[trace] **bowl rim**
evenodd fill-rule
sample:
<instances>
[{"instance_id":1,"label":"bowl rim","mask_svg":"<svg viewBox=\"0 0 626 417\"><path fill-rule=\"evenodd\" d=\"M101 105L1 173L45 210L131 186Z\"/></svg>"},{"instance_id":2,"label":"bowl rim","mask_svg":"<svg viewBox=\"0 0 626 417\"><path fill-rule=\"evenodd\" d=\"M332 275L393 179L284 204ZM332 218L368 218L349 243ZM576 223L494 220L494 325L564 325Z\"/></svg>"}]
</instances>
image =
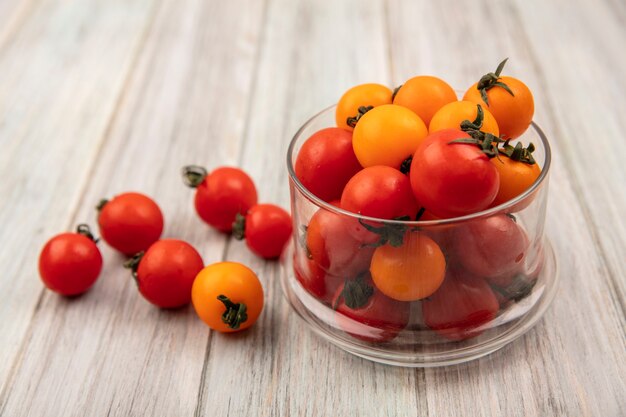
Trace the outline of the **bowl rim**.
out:
<instances>
[{"instance_id":1,"label":"bowl rim","mask_svg":"<svg viewBox=\"0 0 626 417\"><path fill-rule=\"evenodd\" d=\"M296 143L306 128L322 115L336 107L336 103L321 110L308 119L296 132L290 142L287 152L287 166L290 180L304 197L317 206L334 213L366 221L407 226L432 226L447 225L487 217L501 213L508 213L507 209L511 208L532 195L542 184L548 176L551 164L551 149L547 138L542 129L532 120L529 127L535 131L541 140L545 152L544 163L539 176L529 188L515 198L497 206L463 216L443 219L411 221L405 220L384 219L367 216L345 210L331 204L316 196L302 184L296 175L293 160L293 155Z\"/></svg>"}]
</instances>

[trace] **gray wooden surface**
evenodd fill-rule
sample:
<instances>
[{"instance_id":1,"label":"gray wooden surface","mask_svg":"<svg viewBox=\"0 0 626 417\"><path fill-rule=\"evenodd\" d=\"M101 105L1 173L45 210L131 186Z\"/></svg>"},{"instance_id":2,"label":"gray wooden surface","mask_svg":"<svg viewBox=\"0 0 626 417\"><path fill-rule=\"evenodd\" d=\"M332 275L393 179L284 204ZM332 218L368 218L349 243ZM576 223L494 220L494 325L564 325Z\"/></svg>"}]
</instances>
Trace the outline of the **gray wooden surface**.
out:
<instances>
[{"instance_id":1,"label":"gray wooden surface","mask_svg":"<svg viewBox=\"0 0 626 417\"><path fill-rule=\"evenodd\" d=\"M350 416L587 416L618 417L626 415L626 171L624 167L626 120L626 2L615 0L420 1L208 0L0 0L0 305L0 416ZM192 192L180 184L179 167L189 163L242 166L254 177L262 200L289 205L284 153L292 135L311 114L336 101L343 90L362 81L395 85L416 74L437 74L462 89L506 56L510 57L507 72L525 79L536 95L536 119L552 141L554 158L546 229L560 260L561 283L557 297L541 322L521 339L489 357L465 365L434 369L403 369L374 364L349 355L316 337L291 313L279 287L279 265L254 258L243 245L203 226L192 211ZM244 262L260 273L268 303L258 323L249 331L234 335L213 334L196 318L191 308L173 312L156 310L139 296L120 256L101 244L105 265L100 281L84 296L70 301L44 290L37 274L37 253L49 237L84 221L95 224L94 204L100 199L130 189L154 195L166 216L165 236L185 238L199 249L206 263L227 259Z\"/></svg>"}]
</instances>

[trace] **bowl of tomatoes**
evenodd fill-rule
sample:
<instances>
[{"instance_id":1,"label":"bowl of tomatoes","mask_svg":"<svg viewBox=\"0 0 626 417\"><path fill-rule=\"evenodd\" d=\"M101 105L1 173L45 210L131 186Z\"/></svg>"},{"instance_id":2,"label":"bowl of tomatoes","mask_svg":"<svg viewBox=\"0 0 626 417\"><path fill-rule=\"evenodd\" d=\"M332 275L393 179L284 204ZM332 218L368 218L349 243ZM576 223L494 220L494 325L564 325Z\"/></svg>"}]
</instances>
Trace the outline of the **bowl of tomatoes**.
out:
<instances>
[{"instance_id":1,"label":"bowl of tomatoes","mask_svg":"<svg viewBox=\"0 0 626 417\"><path fill-rule=\"evenodd\" d=\"M295 312L318 334L343 349L373 361L402 366L424 367L459 363L489 354L522 335L539 320L555 295L558 276L555 255L544 231L551 154L547 137L528 115L515 113L513 122L505 119L510 112L497 108L512 97L524 99L525 92L511 79L500 76L502 63L496 72L485 75L461 97L441 79L429 76L415 76L395 91L377 84L363 84L347 91L337 104L322 111L306 122L294 136L287 154L294 236L292 244L283 255L282 289ZM529 113L518 101L515 106Z\"/></svg>"}]
</instances>

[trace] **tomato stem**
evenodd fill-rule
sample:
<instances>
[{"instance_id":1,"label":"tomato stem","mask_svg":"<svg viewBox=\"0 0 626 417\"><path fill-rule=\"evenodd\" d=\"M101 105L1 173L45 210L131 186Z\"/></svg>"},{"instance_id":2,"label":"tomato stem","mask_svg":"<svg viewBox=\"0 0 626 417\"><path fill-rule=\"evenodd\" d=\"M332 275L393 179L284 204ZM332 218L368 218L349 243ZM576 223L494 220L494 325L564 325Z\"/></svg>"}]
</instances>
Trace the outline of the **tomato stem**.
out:
<instances>
[{"instance_id":1,"label":"tomato stem","mask_svg":"<svg viewBox=\"0 0 626 417\"><path fill-rule=\"evenodd\" d=\"M413 158L413 155L411 155L408 157L401 163L400 168L399 170L404 174L409 174Z\"/></svg>"},{"instance_id":2,"label":"tomato stem","mask_svg":"<svg viewBox=\"0 0 626 417\"><path fill-rule=\"evenodd\" d=\"M425 207L421 207L418 211L415 218L415 221L419 221L424 214L425 212Z\"/></svg>"},{"instance_id":3,"label":"tomato stem","mask_svg":"<svg viewBox=\"0 0 626 417\"><path fill-rule=\"evenodd\" d=\"M241 240L245 239L245 230L246 220L245 216L239 213L237 213L234 221L232 227L232 233L234 237L238 240Z\"/></svg>"},{"instance_id":4,"label":"tomato stem","mask_svg":"<svg viewBox=\"0 0 626 417\"><path fill-rule=\"evenodd\" d=\"M465 132L472 131L476 131L481 129L483 124L484 116L484 112L481 105L477 103L477 115L474 121L463 120L460 125L461 130Z\"/></svg>"},{"instance_id":5,"label":"tomato stem","mask_svg":"<svg viewBox=\"0 0 626 417\"><path fill-rule=\"evenodd\" d=\"M130 269L134 278L136 279L137 277L137 271L140 263L145 253L144 251L140 251L123 263L124 268Z\"/></svg>"},{"instance_id":6,"label":"tomato stem","mask_svg":"<svg viewBox=\"0 0 626 417\"><path fill-rule=\"evenodd\" d=\"M101 199L97 205L96 206L97 211L100 212L109 201L108 199Z\"/></svg>"},{"instance_id":7,"label":"tomato stem","mask_svg":"<svg viewBox=\"0 0 626 417\"><path fill-rule=\"evenodd\" d=\"M507 299L512 301L517 302L525 298L530 294L536 283L536 280L529 281L523 274L517 274L513 279L512 283L505 288L493 284L491 285L492 289L499 293Z\"/></svg>"},{"instance_id":8,"label":"tomato stem","mask_svg":"<svg viewBox=\"0 0 626 417\"><path fill-rule=\"evenodd\" d=\"M506 140L499 151L501 153L507 156L512 160L525 163L531 165L535 164L536 162L532 154L535 149L534 143L530 143L527 147L524 147L522 143L518 142L515 146L510 145L509 142L511 140Z\"/></svg>"},{"instance_id":9,"label":"tomato stem","mask_svg":"<svg viewBox=\"0 0 626 417\"><path fill-rule=\"evenodd\" d=\"M191 165L183 167L182 172L183 180L186 185L192 188L196 188L202 184L208 174L207 170L203 167L195 165Z\"/></svg>"},{"instance_id":10,"label":"tomato stem","mask_svg":"<svg viewBox=\"0 0 626 417\"><path fill-rule=\"evenodd\" d=\"M307 234L308 226L306 225L301 225L300 228L302 230L302 234L299 236L298 241L300 247L304 249L307 257L309 259L313 259L312 255L308 246L307 245Z\"/></svg>"},{"instance_id":11,"label":"tomato stem","mask_svg":"<svg viewBox=\"0 0 626 417\"><path fill-rule=\"evenodd\" d=\"M400 90L403 85L404 84L401 84L393 90L392 97L392 104L393 102L394 101L397 94Z\"/></svg>"},{"instance_id":12,"label":"tomato stem","mask_svg":"<svg viewBox=\"0 0 626 417\"><path fill-rule=\"evenodd\" d=\"M360 245L363 247L377 247L385 245L387 243L394 247L398 247L402 245L404 237L408 230L413 229L413 228L400 224L387 224L377 227L367 223L360 219L359 218L359 223L367 230L380 236L379 240L373 243ZM409 221L412 219L408 216L402 216L392 219L394 220L405 221Z\"/></svg>"},{"instance_id":13,"label":"tomato stem","mask_svg":"<svg viewBox=\"0 0 626 417\"><path fill-rule=\"evenodd\" d=\"M363 307L370 299L374 292L374 288L365 281L364 274L360 274L356 279L349 279L345 281L344 286L338 299L334 307L336 310L339 300L343 298L345 305L349 308L354 310Z\"/></svg>"},{"instance_id":14,"label":"tomato stem","mask_svg":"<svg viewBox=\"0 0 626 417\"><path fill-rule=\"evenodd\" d=\"M514 94L508 86L504 83L500 81L500 75L508 59L507 57L499 64L495 72L496 73L490 72L482 76L477 84L476 88L480 91L481 97L486 104L489 105L487 91L492 88L496 86L500 87L504 89L512 96L514 96Z\"/></svg>"},{"instance_id":15,"label":"tomato stem","mask_svg":"<svg viewBox=\"0 0 626 417\"><path fill-rule=\"evenodd\" d=\"M80 234L88 238L94 242L94 243L98 243L99 239L96 239L92 233L90 229L89 225L83 223L78 225L76 231L76 233Z\"/></svg>"},{"instance_id":16,"label":"tomato stem","mask_svg":"<svg viewBox=\"0 0 626 417\"><path fill-rule=\"evenodd\" d=\"M217 299L223 303L227 310L221 316L223 323L227 324L230 328L236 330L240 328L241 323L245 322L248 318L247 313L247 308L246 304L242 303L233 303L229 298L224 295L218 295Z\"/></svg>"},{"instance_id":17,"label":"tomato stem","mask_svg":"<svg viewBox=\"0 0 626 417\"><path fill-rule=\"evenodd\" d=\"M346 120L347 125L353 128L355 127L357 123L363 115L374 108L373 106L360 106L358 109L358 114L355 116L348 117Z\"/></svg>"}]
</instances>

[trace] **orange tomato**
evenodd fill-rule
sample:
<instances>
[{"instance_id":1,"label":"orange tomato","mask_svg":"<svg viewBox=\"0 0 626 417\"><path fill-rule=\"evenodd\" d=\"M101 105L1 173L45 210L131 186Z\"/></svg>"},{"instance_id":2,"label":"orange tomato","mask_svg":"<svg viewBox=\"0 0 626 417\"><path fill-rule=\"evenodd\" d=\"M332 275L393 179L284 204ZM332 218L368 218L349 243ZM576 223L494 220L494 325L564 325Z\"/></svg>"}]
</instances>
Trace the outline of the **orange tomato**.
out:
<instances>
[{"instance_id":1,"label":"orange tomato","mask_svg":"<svg viewBox=\"0 0 626 417\"><path fill-rule=\"evenodd\" d=\"M429 132L432 133L447 129L460 129L461 122L468 120L472 123L476 118L478 111L477 104L470 101L457 101L448 104L439 109L432 118L429 127ZM483 105L483 110L484 116L482 126L480 130L486 133L490 133L495 136L499 136L499 127L493 115Z\"/></svg>"},{"instance_id":2,"label":"orange tomato","mask_svg":"<svg viewBox=\"0 0 626 417\"><path fill-rule=\"evenodd\" d=\"M523 134L530 124L534 113L534 100L530 89L521 81L515 78L507 76L499 76L508 58L501 62L495 72L486 74L476 83L471 86L465 94L463 99L486 106L496 119L501 133L505 139L513 139Z\"/></svg>"},{"instance_id":3,"label":"orange tomato","mask_svg":"<svg viewBox=\"0 0 626 417\"><path fill-rule=\"evenodd\" d=\"M408 231L401 246L395 247L389 244L378 247L375 251L370 266L370 270L374 284L382 293L391 298L401 301L412 301L422 299L431 295L441 286L445 275L446 267L445 258L439 246L432 239L422 232Z\"/></svg>"},{"instance_id":4,"label":"orange tomato","mask_svg":"<svg viewBox=\"0 0 626 417\"><path fill-rule=\"evenodd\" d=\"M531 165L527 163L513 160L503 154L496 158L492 158L491 161L494 165L499 173L500 185L496 196L491 206L496 206L504 203L520 195L530 187L540 175L541 169L537 163ZM524 207L516 207L520 209Z\"/></svg>"},{"instance_id":5,"label":"orange tomato","mask_svg":"<svg viewBox=\"0 0 626 417\"><path fill-rule=\"evenodd\" d=\"M393 99L393 103L408 108L414 112L428 125L432 117L440 108L449 103L457 101L457 96L451 86L439 78L432 76L416 76L405 82L397 91Z\"/></svg>"},{"instance_id":6,"label":"orange tomato","mask_svg":"<svg viewBox=\"0 0 626 417\"><path fill-rule=\"evenodd\" d=\"M254 324L262 311L264 300L263 289L259 280L255 273L244 265L234 262L219 262L206 267L199 272L194 281L192 289L192 300L196 313L211 329L223 332L233 332L243 330Z\"/></svg>"},{"instance_id":7,"label":"orange tomato","mask_svg":"<svg viewBox=\"0 0 626 417\"><path fill-rule=\"evenodd\" d=\"M353 149L360 164L365 168L378 165L383 165L399 169L403 162L413 154L428 134L426 126L422 120L412 111L404 107L392 104L379 106L365 113L356 126L353 136Z\"/></svg>"},{"instance_id":8,"label":"orange tomato","mask_svg":"<svg viewBox=\"0 0 626 417\"><path fill-rule=\"evenodd\" d=\"M340 99L337 105L335 117L337 126L344 129L351 131L355 128L348 124L348 118L355 117L359 114L359 107L366 107L370 106L375 107L386 104L391 104L392 100L392 91L384 85L372 83L368 83L355 86L346 91Z\"/></svg>"}]
</instances>

